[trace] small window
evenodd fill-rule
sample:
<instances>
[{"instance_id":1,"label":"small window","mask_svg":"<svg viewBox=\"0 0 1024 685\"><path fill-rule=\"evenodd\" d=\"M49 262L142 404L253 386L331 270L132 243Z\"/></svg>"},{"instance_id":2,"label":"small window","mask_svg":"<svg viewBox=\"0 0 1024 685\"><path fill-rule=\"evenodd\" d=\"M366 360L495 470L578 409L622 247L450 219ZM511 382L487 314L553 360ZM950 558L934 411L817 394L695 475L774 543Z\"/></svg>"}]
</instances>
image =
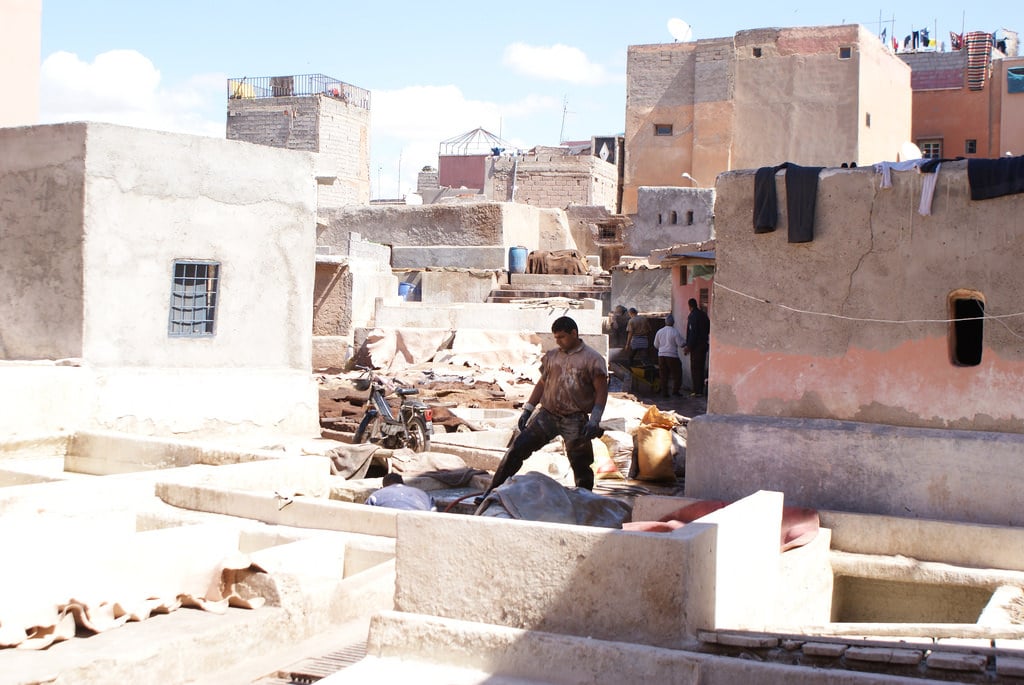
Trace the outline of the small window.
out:
<instances>
[{"instance_id":1,"label":"small window","mask_svg":"<svg viewBox=\"0 0 1024 685\"><path fill-rule=\"evenodd\" d=\"M872 127L871 126L871 114L869 113L865 113L865 126L868 128Z\"/></svg>"},{"instance_id":2,"label":"small window","mask_svg":"<svg viewBox=\"0 0 1024 685\"><path fill-rule=\"evenodd\" d=\"M849 46L841 46L839 49L839 59L850 59L852 55L852 48Z\"/></svg>"},{"instance_id":3,"label":"small window","mask_svg":"<svg viewBox=\"0 0 1024 685\"><path fill-rule=\"evenodd\" d=\"M951 321L949 342L952 362L955 366L978 366L982 361L985 306L984 296L977 291L959 290L950 294L950 315Z\"/></svg>"},{"instance_id":4,"label":"small window","mask_svg":"<svg viewBox=\"0 0 1024 685\"><path fill-rule=\"evenodd\" d=\"M1007 69L1007 92L1011 94L1017 94L1024 93L1024 67L1016 67Z\"/></svg>"},{"instance_id":5,"label":"small window","mask_svg":"<svg viewBox=\"0 0 1024 685\"><path fill-rule=\"evenodd\" d=\"M942 156L942 144L941 140L923 140L918 143L918 146L924 158L933 159L940 159Z\"/></svg>"},{"instance_id":6,"label":"small window","mask_svg":"<svg viewBox=\"0 0 1024 685\"><path fill-rule=\"evenodd\" d=\"M976 139L967 139L965 142L965 154L976 154L977 148L977 143Z\"/></svg>"},{"instance_id":7,"label":"small window","mask_svg":"<svg viewBox=\"0 0 1024 685\"><path fill-rule=\"evenodd\" d=\"M678 224L678 217L677 213L674 209L670 214L670 223L674 225Z\"/></svg>"},{"instance_id":8,"label":"small window","mask_svg":"<svg viewBox=\"0 0 1024 685\"><path fill-rule=\"evenodd\" d=\"M657 224L660 225L662 224L663 220L662 214L659 213L657 216Z\"/></svg>"},{"instance_id":9,"label":"small window","mask_svg":"<svg viewBox=\"0 0 1024 685\"><path fill-rule=\"evenodd\" d=\"M680 278L679 281L679 285L683 286L688 284L688 280L687 267L683 265L679 267L679 274Z\"/></svg>"},{"instance_id":10,"label":"small window","mask_svg":"<svg viewBox=\"0 0 1024 685\"><path fill-rule=\"evenodd\" d=\"M762 48L760 47L754 47L752 50L753 57L756 58L761 58L762 56Z\"/></svg>"},{"instance_id":11,"label":"small window","mask_svg":"<svg viewBox=\"0 0 1024 685\"><path fill-rule=\"evenodd\" d=\"M698 297L699 303L698 307L706 313L707 313L708 309L709 299L709 289L705 288L699 289L699 295Z\"/></svg>"},{"instance_id":12,"label":"small window","mask_svg":"<svg viewBox=\"0 0 1024 685\"><path fill-rule=\"evenodd\" d=\"M673 132L673 128L672 124L654 124L654 136L671 136Z\"/></svg>"},{"instance_id":13,"label":"small window","mask_svg":"<svg viewBox=\"0 0 1024 685\"><path fill-rule=\"evenodd\" d=\"M618 237L616 229L614 225L599 225L599 236L601 240L617 240Z\"/></svg>"},{"instance_id":14,"label":"small window","mask_svg":"<svg viewBox=\"0 0 1024 685\"><path fill-rule=\"evenodd\" d=\"M168 334L172 337L205 337L215 335L215 319L219 288L219 262L176 260L173 265L172 286Z\"/></svg>"},{"instance_id":15,"label":"small window","mask_svg":"<svg viewBox=\"0 0 1024 685\"><path fill-rule=\"evenodd\" d=\"M694 214L692 210L688 210L690 211L687 211L686 222L687 225L693 225L694 219Z\"/></svg>"}]
</instances>

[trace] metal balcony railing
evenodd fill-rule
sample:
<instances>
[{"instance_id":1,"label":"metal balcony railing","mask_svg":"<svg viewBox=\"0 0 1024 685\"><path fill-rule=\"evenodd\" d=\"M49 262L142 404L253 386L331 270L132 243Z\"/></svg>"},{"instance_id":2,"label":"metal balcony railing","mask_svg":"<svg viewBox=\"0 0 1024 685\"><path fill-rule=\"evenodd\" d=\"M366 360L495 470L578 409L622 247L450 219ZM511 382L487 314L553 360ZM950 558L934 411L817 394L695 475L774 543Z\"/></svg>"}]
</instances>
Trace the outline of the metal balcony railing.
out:
<instances>
[{"instance_id":1,"label":"metal balcony railing","mask_svg":"<svg viewBox=\"0 0 1024 685\"><path fill-rule=\"evenodd\" d=\"M321 95L331 97L361 108L370 110L370 92L366 90L327 76L322 74L307 74L303 75L260 77L244 77L227 79L227 98L232 99L248 99L276 97Z\"/></svg>"}]
</instances>

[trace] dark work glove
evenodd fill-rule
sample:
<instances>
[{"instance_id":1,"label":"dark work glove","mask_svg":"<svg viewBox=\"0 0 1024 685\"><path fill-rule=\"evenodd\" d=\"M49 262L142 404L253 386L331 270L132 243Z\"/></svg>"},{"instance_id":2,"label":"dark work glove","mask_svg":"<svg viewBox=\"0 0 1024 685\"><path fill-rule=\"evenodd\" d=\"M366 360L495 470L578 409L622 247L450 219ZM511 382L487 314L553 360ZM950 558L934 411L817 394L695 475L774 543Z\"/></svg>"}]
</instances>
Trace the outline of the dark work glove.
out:
<instances>
[{"instance_id":1,"label":"dark work glove","mask_svg":"<svg viewBox=\"0 0 1024 685\"><path fill-rule=\"evenodd\" d=\"M520 431L524 431L535 407L531 404L527 403L523 406L523 411L518 422L518 427Z\"/></svg>"},{"instance_id":2,"label":"dark work glove","mask_svg":"<svg viewBox=\"0 0 1024 685\"><path fill-rule=\"evenodd\" d=\"M582 435L585 439L592 440L601 437L603 434L603 430L600 426L600 418L591 417L582 429Z\"/></svg>"},{"instance_id":3,"label":"dark work glove","mask_svg":"<svg viewBox=\"0 0 1024 685\"><path fill-rule=\"evenodd\" d=\"M604 409L604 405L597 405L592 409L589 419L582 429L582 437L591 440L599 437L604 434L600 426Z\"/></svg>"}]
</instances>

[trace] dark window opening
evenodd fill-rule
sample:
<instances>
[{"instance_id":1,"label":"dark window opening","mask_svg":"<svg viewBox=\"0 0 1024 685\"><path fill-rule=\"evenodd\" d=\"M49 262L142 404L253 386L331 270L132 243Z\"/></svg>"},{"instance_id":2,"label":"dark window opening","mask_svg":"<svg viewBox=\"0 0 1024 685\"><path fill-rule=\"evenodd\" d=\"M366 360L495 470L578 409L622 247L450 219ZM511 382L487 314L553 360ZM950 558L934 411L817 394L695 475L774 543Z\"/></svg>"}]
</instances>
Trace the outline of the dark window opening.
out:
<instances>
[{"instance_id":1,"label":"dark window opening","mask_svg":"<svg viewBox=\"0 0 1024 685\"><path fill-rule=\"evenodd\" d=\"M673 128L672 124L654 124L654 136L671 136L673 132Z\"/></svg>"},{"instance_id":2,"label":"dark window opening","mask_svg":"<svg viewBox=\"0 0 1024 685\"><path fill-rule=\"evenodd\" d=\"M599 236L601 240L616 240L618 237L617 232L615 226L603 225L599 227Z\"/></svg>"},{"instance_id":3,"label":"dark window opening","mask_svg":"<svg viewBox=\"0 0 1024 685\"><path fill-rule=\"evenodd\" d=\"M707 313L708 309L709 299L709 289L705 288L699 289L699 294L698 298L699 302L699 308Z\"/></svg>"},{"instance_id":4,"label":"dark window opening","mask_svg":"<svg viewBox=\"0 0 1024 685\"><path fill-rule=\"evenodd\" d=\"M663 218L661 214L659 213L657 216L657 224L661 225L663 220Z\"/></svg>"},{"instance_id":5,"label":"dark window opening","mask_svg":"<svg viewBox=\"0 0 1024 685\"><path fill-rule=\"evenodd\" d=\"M680 278L679 281L679 285L687 285L688 281L687 274L687 266L683 265L679 267Z\"/></svg>"},{"instance_id":6,"label":"dark window opening","mask_svg":"<svg viewBox=\"0 0 1024 685\"><path fill-rule=\"evenodd\" d=\"M852 55L852 48L849 46L843 46L839 48L839 59L850 59Z\"/></svg>"},{"instance_id":7,"label":"dark window opening","mask_svg":"<svg viewBox=\"0 0 1024 685\"><path fill-rule=\"evenodd\" d=\"M760 47L754 47L752 50L753 57L758 58L762 57L762 48Z\"/></svg>"},{"instance_id":8,"label":"dark window opening","mask_svg":"<svg viewBox=\"0 0 1024 685\"><path fill-rule=\"evenodd\" d=\"M977 150L977 143L976 139L967 139L965 142L965 154L975 154Z\"/></svg>"},{"instance_id":9,"label":"dark window opening","mask_svg":"<svg viewBox=\"0 0 1024 685\"><path fill-rule=\"evenodd\" d=\"M957 366L976 366L981 363L983 346L984 320L985 302L980 296L962 295L955 294L951 297L952 323L950 344L953 364Z\"/></svg>"},{"instance_id":10,"label":"dark window opening","mask_svg":"<svg viewBox=\"0 0 1024 685\"><path fill-rule=\"evenodd\" d=\"M865 123L866 127L870 128L871 126L871 114L866 112L865 117Z\"/></svg>"},{"instance_id":11,"label":"dark window opening","mask_svg":"<svg viewBox=\"0 0 1024 685\"><path fill-rule=\"evenodd\" d=\"M674 225L678 223L678 218L677 213L674 209L670 214L670 223Z\"/></svg>"},{"instance_id":12,"label":"dark window opening","mask_svg":"<svg viewBox=\"0 0 1024 685\"><path fill-rule=\"evenodd\" d=\"M694 219L694 214L692 210L688 210L690 211L687 211L686 220L687 225L693 225Z\"/></svg>"},{"instance_id":13,"label":"dark window opening","mask_svg":"<svg viewBox=\"0 0 1024 685\"><path fill-rule=\"evenodd\" d=\"M205 337L215 335L215 320L219 290L219 262L176 260L173 265L172 286L168 333L172 337Z\"/></svg>"},{"instance_id":14,"label":"dark window opening","mask_svg":"<svg viewBox=\"0 0 1024 685\"><path fill-rule=\"evenodd\" d=\"M941 140L923 140L918 143L923 158L940 159L942 155L942 144Z\"/></svg>"}]
</instances>

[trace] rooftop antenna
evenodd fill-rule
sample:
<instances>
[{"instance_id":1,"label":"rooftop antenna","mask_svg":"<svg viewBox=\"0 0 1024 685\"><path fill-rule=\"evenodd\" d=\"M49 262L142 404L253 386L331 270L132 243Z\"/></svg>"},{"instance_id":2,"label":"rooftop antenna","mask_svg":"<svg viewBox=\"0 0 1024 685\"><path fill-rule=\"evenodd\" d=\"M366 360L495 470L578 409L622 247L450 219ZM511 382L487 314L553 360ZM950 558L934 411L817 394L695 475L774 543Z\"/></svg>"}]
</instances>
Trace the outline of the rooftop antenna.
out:
<instances>
[{"instance_id":1,"label":"rooftop antenna","mask_svg":"<svg viewBox=\"0 0 1024 685\"><path fill-rule=\"evenodd\" d=\"M564 143L564 130L565 122L567 114L574 113L567 110L567 95L563 95L563 110L560 133L559 138L559 144Z\"/></svg>"},{"instance_id":2,"label":"rooftop antenna","mask_svg":"<svg viewBox=\"0 0 1024 685\"><path fill-rule=\"evenodd\" d=\"M667 24L668 30L676 42L688 42L692 37L692 28L687 22L679 18L674 17L668 20Z\"/></svg>"}]
</instances>

